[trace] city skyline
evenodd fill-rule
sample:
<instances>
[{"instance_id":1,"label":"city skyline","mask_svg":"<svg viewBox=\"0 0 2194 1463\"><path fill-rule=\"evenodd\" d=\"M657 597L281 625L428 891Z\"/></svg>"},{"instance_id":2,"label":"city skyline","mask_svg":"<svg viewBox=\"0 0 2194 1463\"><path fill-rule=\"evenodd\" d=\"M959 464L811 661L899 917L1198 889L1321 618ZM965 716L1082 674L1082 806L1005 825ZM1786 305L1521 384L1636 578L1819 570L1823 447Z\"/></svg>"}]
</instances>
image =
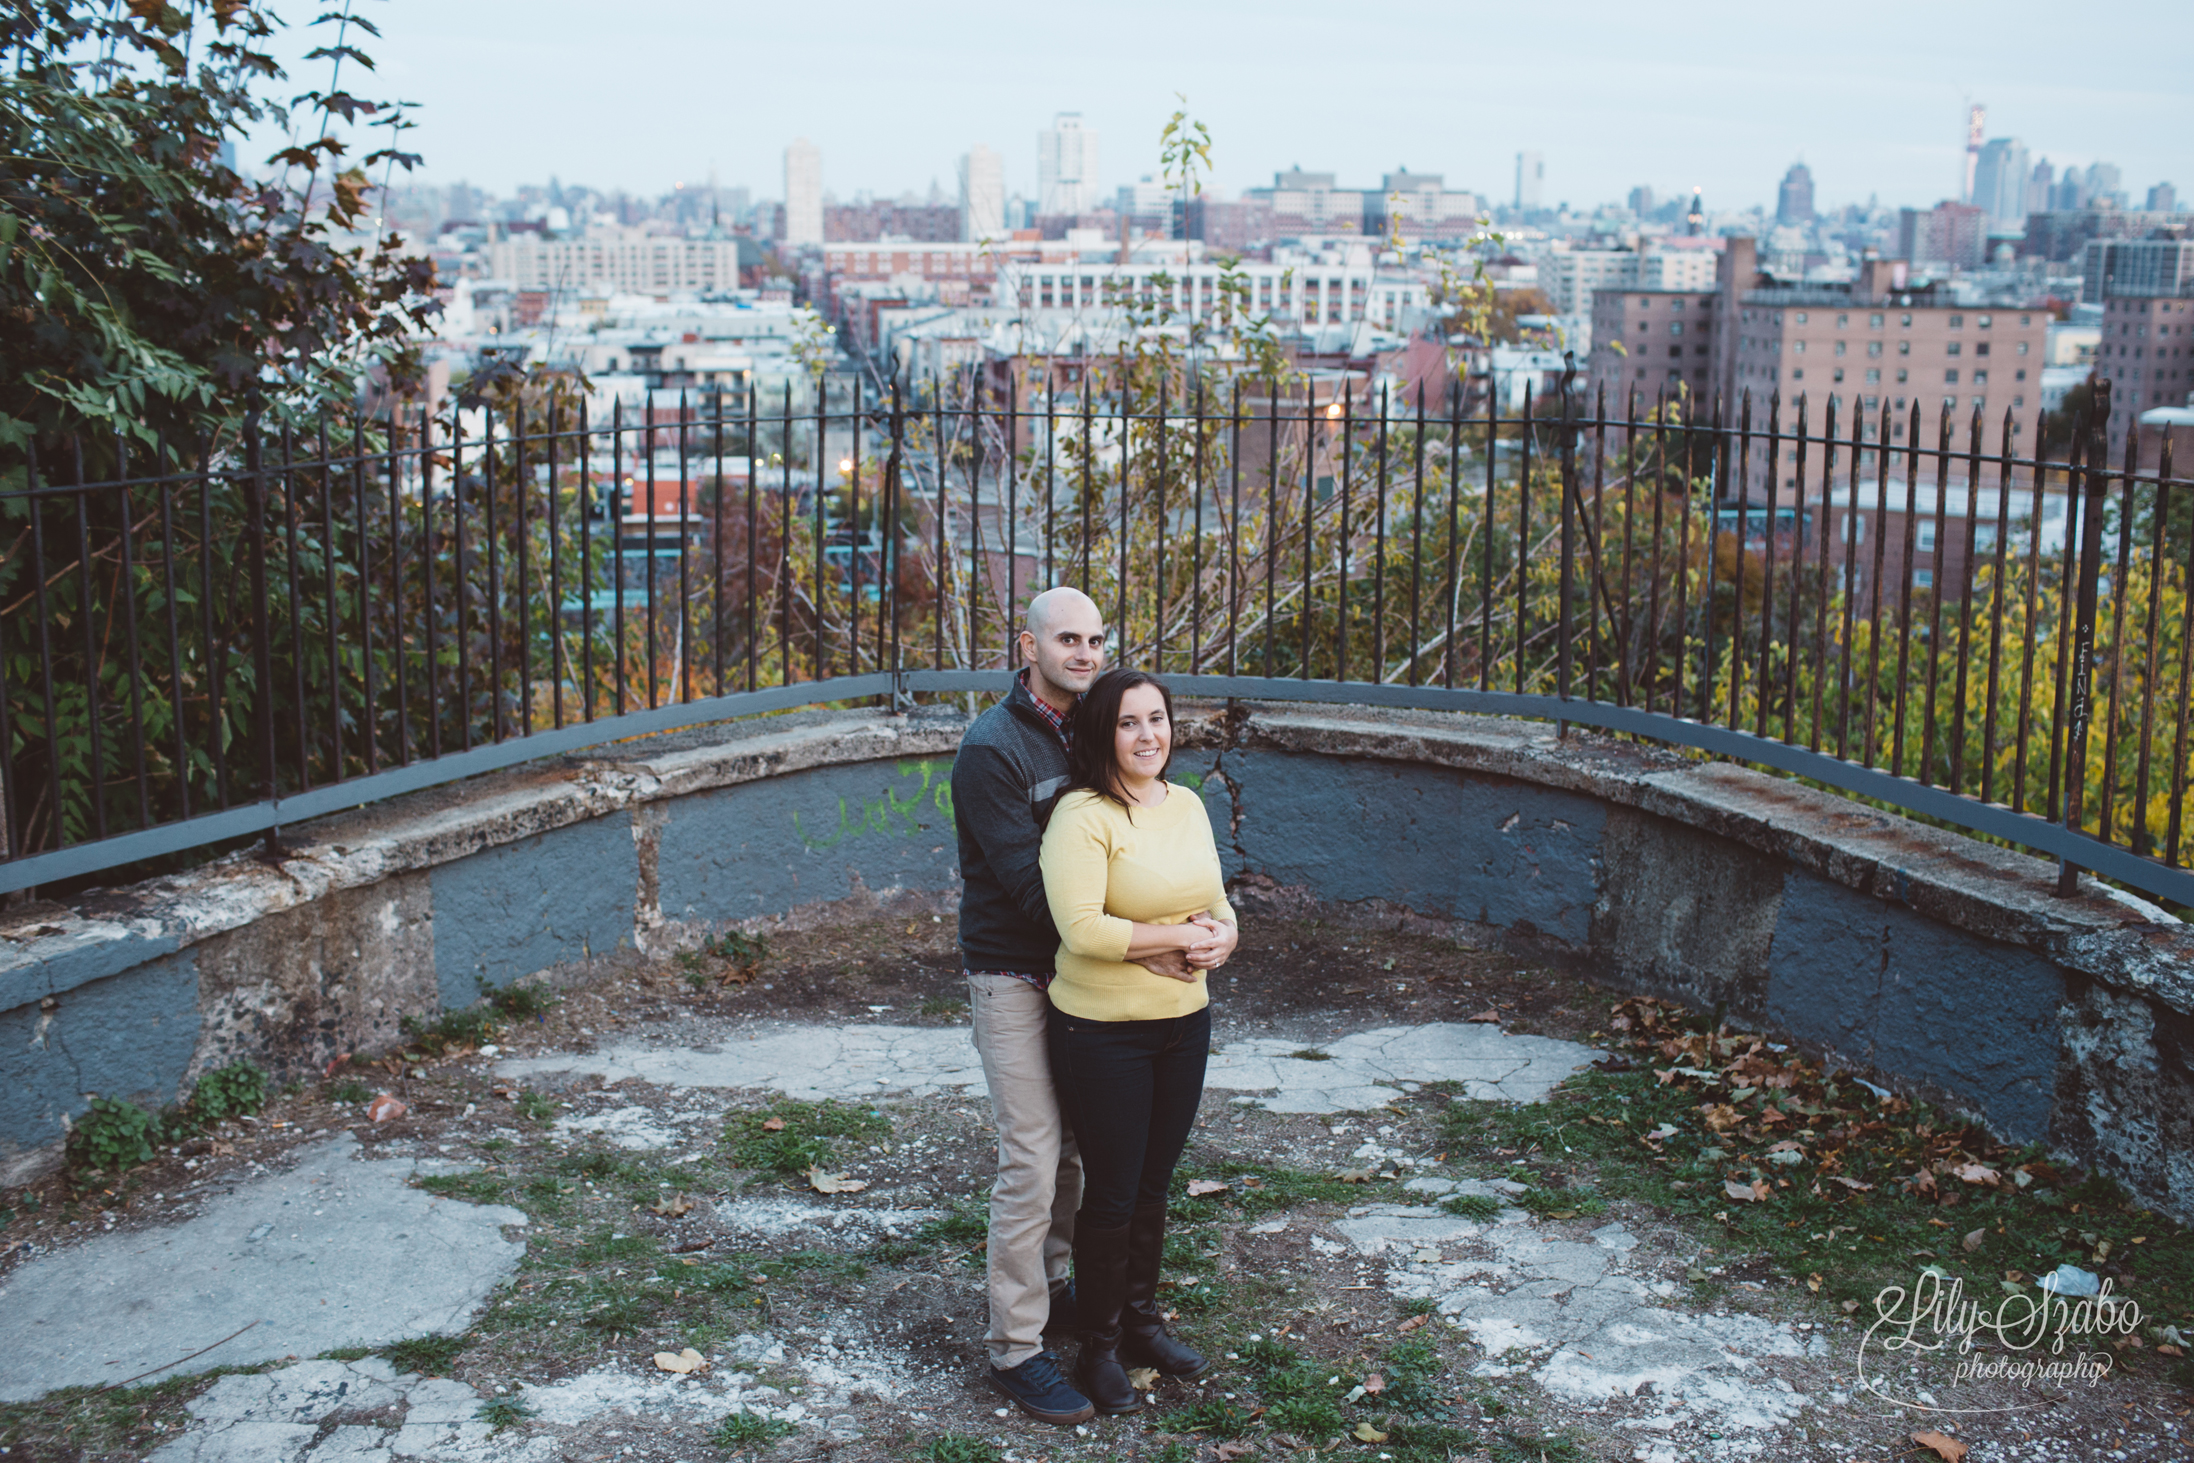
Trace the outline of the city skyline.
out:
<instances>
[{"instance_id":1,"label":"city skyline","mask_svg":"<svg viewBox=\"0 0 2194 1463\"><path fill-rule=\"evenodd\" d=\"M857 90L819 85L798 61L815 43L788 19L676 3L649 8L608 33L568 0L479 0L465 7L381 12L375 90L420 104L407 145L425 156L419 181L465 181L498 192L549 177L651 194L708 179L774 194L786 144L805 135L824 156L823 187L840 199L955 186L957 159L979 144L999 153L1009 194L1036 195L1039 133L1068 111L1104 139L1099 186L1104 195L1158 168L1157 137L1179 89L1214 136L1212 183L1233 194L1291 166L1331 169L1367 184L1403 165L1505 201L1519 151L1545 156L1544 203L1589 207L1649 184L1664 198L1701 187L1713 208L1774 207L1777 181L1795 159L1809 164L1822 209L1868 199L1920 207L1959 196L1965 106L1986 102L1991 136L2015 136L2059 166L2114 161L2134 195L2158 182L2194 185L2184 139L2194 135L2194 105L2169 62L2194 35L2184 7L2118 3L2082 20L2085 36L2140 29L2142 47L2111 47L2107 85L2066 68L2064 47L2036 43L2058 12L2014 4L1984 27L1873 6L1900 26L1900 45L1884 50L1862 17L1833 34L1747 11L1710 60L1691 31L1614 6L1591 7L1555 57L1524 21L1502 14L1467 21L1424 4L1383 11L1306 51L1292 40L1323 11L1217 6L1167 20L1168 45L1151 52L1134 17L1157 8L1132 0L1121 25L1084 35L1060 22L926 27L911 37L896 13L857 3L831 36L830 74L860 78ZM665 56L707 56L717 40L746 60L725 84L649 85L645 107L539 106L542 95L579 95L661 69ZM1510 54L1549 62L1484 71L1423 41L1451 31L1475 55ZM286 60L327 39L324 30L285 35ZM313 83L319 63L290 62L293 81Z\"/></svg>"}]
</instances>

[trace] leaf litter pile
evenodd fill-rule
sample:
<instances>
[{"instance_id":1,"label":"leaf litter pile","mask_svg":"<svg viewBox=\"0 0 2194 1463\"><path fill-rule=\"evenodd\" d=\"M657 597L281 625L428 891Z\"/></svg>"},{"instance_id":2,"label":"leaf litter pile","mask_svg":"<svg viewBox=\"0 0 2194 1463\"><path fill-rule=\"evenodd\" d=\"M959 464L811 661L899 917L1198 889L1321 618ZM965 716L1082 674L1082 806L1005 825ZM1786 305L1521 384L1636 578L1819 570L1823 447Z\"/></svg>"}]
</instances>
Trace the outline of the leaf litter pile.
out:
<instances>
[{"instance_id":1,"label":"leaf litter pile","mask_svg":"<svg viewBox=\"0 0 2194 1463\"><path fill-rule=\"evenodd\" d=\"M2142 1207L2109 1178L2050 1162L2041 1145L2007 1145L1971 1119L1898 1095L1783 1046L1649 997L1616 1001L1597 1040L1616 1051L1566 1083L1545 1106L1507 1109L1457 1101L1447 1115L1447 1130L1457 1140L1489 1135L1518 1150L1562 1151L1591 1164L1590 1186L1569 1188L1561 1201L1584 1211L1613 1197L1636 1198L1722 1230L1734 1273L1786 1279L1870 1321L1876 1293L1927 1268L1961 1279L1975 1300L2028 1290L2060 1266L2078 1267L2140 1303L2147 1325L2117 1341L2116 1367L2194 1385L2184 1341L2194 1330L2194 1238L2171 1220Z\"/></svg>"}]
</instances>

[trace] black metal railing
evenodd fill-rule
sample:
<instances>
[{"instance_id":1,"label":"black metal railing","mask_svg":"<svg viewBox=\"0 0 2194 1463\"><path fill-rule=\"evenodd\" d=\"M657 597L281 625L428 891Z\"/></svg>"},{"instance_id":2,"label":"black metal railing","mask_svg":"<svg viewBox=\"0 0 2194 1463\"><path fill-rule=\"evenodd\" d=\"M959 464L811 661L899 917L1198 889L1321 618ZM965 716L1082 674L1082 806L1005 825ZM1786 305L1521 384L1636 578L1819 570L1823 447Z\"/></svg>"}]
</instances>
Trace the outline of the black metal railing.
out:
<instances>
[{"instance_id":1,"label":"black metal railing","mask_svg":"<svg viewBox=\"0 0 2194 1463\"><path fill-rule=\"evenodd\" d=\"M2194 900L2185 854L2194 484L2172 477L2171 447L2128 423L2113 467L2106 383L2057 461L2040 450L2046 423L1799 401L1592 400L1570 389L1503 414L1487 380L1373 393L1343 373L1282 382L1106 372L1091 360L874 391L850 380L804 396L616 407L601 421L574 395L457 417L351 423L340 442L247 426L227 445L73 447L28 461L27 488L0 496L1 892L78 878L495 768L632 735L797 705L996 690L1026 597L1050 583L1083 586L1113 621L1114 659L1167 673L1184 693L1493 712L1601 727L1781 771L2059 859L2066 888L2080 867L2186 906Z\"/></svg>"}]
</instances>

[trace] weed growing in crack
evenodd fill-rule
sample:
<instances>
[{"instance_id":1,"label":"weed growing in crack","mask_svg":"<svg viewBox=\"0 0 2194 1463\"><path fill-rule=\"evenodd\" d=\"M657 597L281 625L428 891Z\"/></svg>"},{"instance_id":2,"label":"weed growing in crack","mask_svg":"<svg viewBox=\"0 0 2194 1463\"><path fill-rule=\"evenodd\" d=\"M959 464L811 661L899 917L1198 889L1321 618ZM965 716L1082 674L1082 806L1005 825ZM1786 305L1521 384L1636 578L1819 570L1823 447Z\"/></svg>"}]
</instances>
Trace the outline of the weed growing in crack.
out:
<instances>
[{"instance_id":1,"label":"weed growing in crack","mask_svg":"<svg viewBox=\"0 0 2194 1463\"><path fill-rule=\"evenodd\" d=\"M710 1433L710 1441L719 1448L727 1450L751 1449L768 1445L792 1434L795 1430L794 1425L782 1419L751 1412L739 1411L724 1417Z\"/></svg>"},{"instance_id":2,"label":"weed growing in crack","mask_svg":"<svg viewBox=\"0 0 2194 1463\"><path fill-rule=\"evenodd\" d=\"M1489 1195L1475 1194L1456 1194L1445 1198L1441 1203L1442 1209L1459 1217L1480 1220L1492 1219L1503 1206L1501 1201Z\"/></svg>"},{"instance_id":3,"label":"weed growing in crack","mask_svg":"<svg viewBox=\"0 0 2194 1463\"><path fill-rule=\"evenodd\" d=\"M1208 1399L1162 1415L1158 1423L1165 1431L1184 1434L1200 1434L1216 1439L1232 1439L1240 1437L1252 1428L1255 1419L1232 1402L1222 1399Z\"/></svg>"},{"instance_id":4,"label":"weed growing in crack","mask_svg":"<svg viewBox=\"0 0 2194 1463\"><path fill-rule=\"evenodd\" d=\"M557 1105L542 1094L531 1089L523 1089L514 1102L514 1111L519 1117L534 1122L545 1123L554 1120L558 1110Z\"/></svg>"},{"instance_id":5,"label":"weed growing in crack","mask_svg":"<svg viewBox=\"0 0 2194 1463\"><path fill-rule=\"evenodd\" d=\"M411 1372L426 1376L445 1376L449 1374L456 1360L467 1347L468 1338L461 1335L428 1335L397 1342L382 1349L380 1354L401 1372Z\"/></svg>"},{"instance_id":6,"label":"weed growing in crack","mask_svg":"<svg viewBox=\"0 0 2194 1463\"><path fill-rule=\"evenodd\" d=\"M498 1433L534 1415L536 1409L514 1396L499 1396L482 1403L475 1413L476 1419L490 1425L492 1431Z\"/></svg>"}]
</instances>

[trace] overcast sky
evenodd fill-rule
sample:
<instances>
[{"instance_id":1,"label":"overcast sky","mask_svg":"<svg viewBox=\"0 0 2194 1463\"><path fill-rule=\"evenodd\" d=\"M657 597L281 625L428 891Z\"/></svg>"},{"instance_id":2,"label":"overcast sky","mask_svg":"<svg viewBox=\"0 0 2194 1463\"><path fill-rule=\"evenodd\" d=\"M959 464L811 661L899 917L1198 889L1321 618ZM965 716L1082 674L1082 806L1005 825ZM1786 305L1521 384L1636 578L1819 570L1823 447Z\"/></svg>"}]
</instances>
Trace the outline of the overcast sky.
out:
<instances>
[{"instance_id":1,"label":"overcast sky","mask_svg":"<svg viewBox=\"0 0 2194 1463\"><path fill-rule=\"evenodd\" d=\"M1593 0L1494 6L1402 0L1363 6L1283 0L977 5L910 0L755 5L679 0L359 0L381 31L378 78L344 78L361 93L416 101L423 180L471 182L498 192L548 179L649 193L708 179L780 197L783 145L802 134L822 148L825 187L841 196L954 186L955 159L977 141L1005 155L1009 189L1034 193L1037 133L1058 110L1078 110L1101 135L1104 188L1157 171L1158 135L1180 92L1213 133L1215 181L1231 193L1292 165L1337 172L1343 186L1376 186L1380 172L1404 165L1507 201L1519 149L1544 153L1546 201L1591 205L1647 183L1663 196L1701 186L1711 207L1771 204L1781 172L1800 156L1811 166L1822 207L1867 199L1924 206L1956 192L1965 102L1987 104L1990 135L2014 135L2057 164L2115 161L2136 206L2158 180L2194 196L2194 5L2182 0L1776 5ZM317 84L324 63L296 63L292 80ZM289 6L298 21L335 5Z\"/></svg>"}]
</instances>

